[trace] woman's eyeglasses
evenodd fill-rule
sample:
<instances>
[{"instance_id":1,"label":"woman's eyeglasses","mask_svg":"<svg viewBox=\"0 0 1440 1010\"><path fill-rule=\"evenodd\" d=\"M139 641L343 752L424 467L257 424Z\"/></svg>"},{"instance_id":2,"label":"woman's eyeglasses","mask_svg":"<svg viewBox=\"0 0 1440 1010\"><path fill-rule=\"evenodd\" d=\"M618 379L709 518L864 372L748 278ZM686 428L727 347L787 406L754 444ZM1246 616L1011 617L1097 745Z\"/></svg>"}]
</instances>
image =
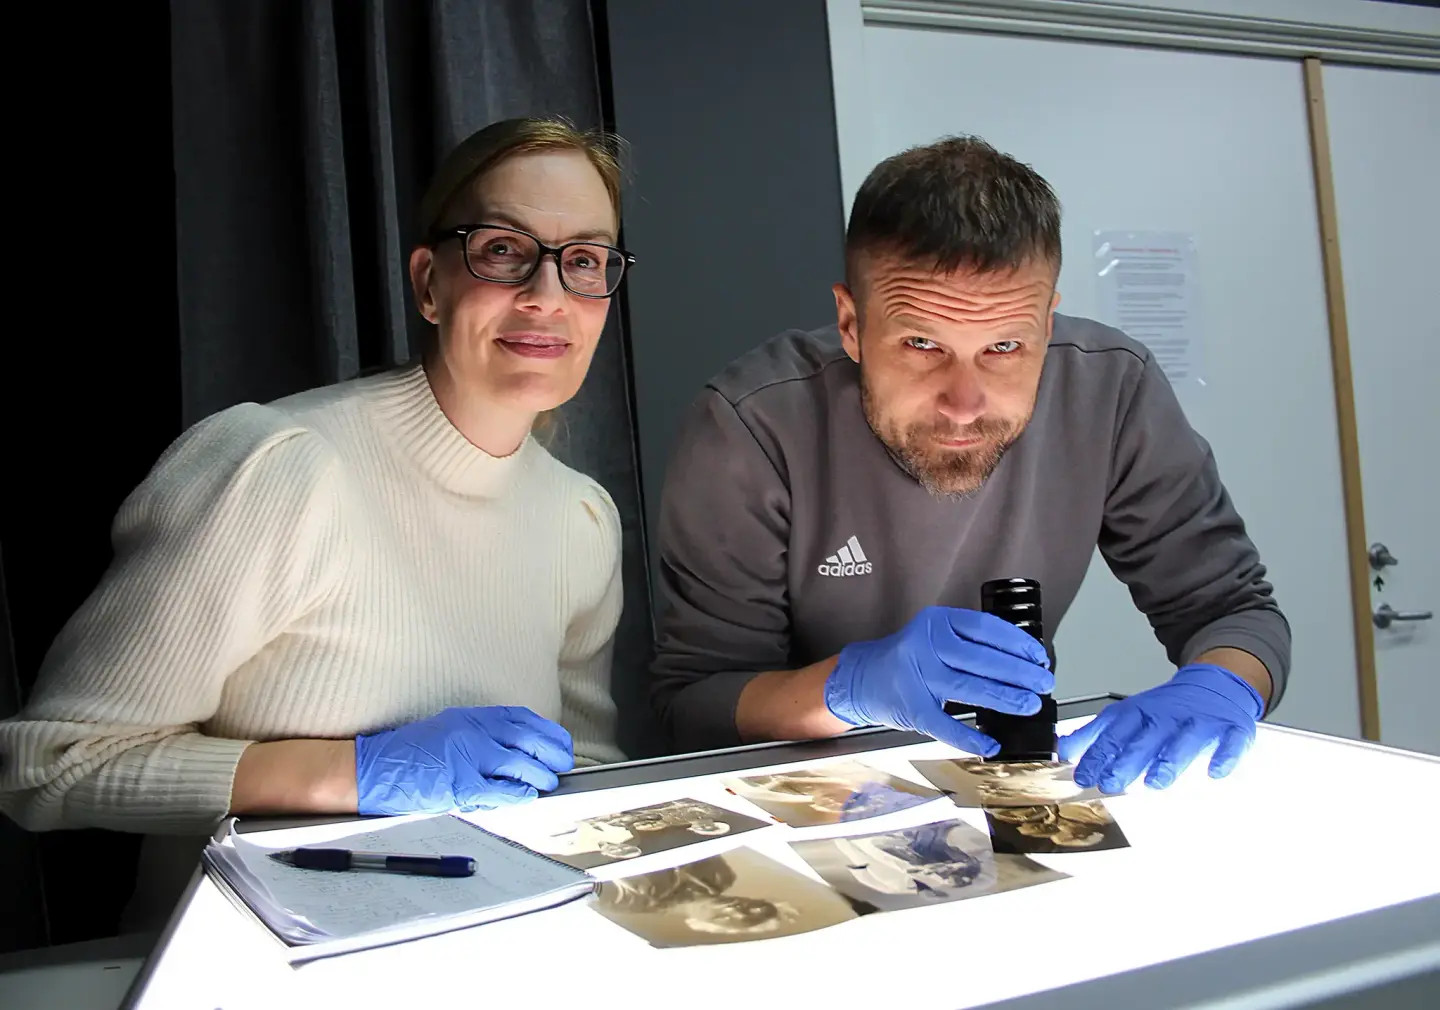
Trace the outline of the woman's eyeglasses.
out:
<instances>
[{"instance_id":1,"label":"woman's eyeglasses","mask_svg":"<svg viewBox=\"0 0 1440 1010\"><path fill-rule=\"evenodd\" d=\"M431 246L450 239L460 238L467 270L477 279L501 284L523 284L533 276L543 258L549 255L555 259L561 284L569 292L581 297L600 299L610 297L618 288L627 269L635 264L635 257L620 248L592 241L574 241L555 246L546 245L533 235L514 228L485 224L468 224L442 229L430 239Z\"/></svg>"}]
</instances>

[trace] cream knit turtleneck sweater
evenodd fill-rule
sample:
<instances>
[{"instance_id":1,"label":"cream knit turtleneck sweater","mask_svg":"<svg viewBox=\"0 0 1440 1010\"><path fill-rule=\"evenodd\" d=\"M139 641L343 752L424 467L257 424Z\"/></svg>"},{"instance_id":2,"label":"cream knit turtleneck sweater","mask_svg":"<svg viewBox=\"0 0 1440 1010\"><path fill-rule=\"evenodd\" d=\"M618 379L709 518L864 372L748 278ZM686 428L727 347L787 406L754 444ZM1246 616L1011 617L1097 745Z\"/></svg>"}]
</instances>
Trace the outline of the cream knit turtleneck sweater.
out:
<instances>
[{"instance_id":1,"label":"cream knit turtleneck sweater","mask_svg":"<svg viewBox=\"0 0 1440 1010\"><path fill-rule=\"evenodd\" d=\"M556 461L531 438L509 458L493 458L470 444L440 411L422 368L415 366L262 404L241 404L201 421L175 442L121 508L113 525L115 560L94 592L63 629L47 655L33 697L19 716L0 724L0 809L31 829L91 826L156 833L209 832L228 811L236 764L249 741L294 738L345 738L429 716L450 705L523 705L572 732L578 763L619 760L609 688L611 638L621 610L620 527L615 507L601 486Z\"/></svg>"}]
</instances>

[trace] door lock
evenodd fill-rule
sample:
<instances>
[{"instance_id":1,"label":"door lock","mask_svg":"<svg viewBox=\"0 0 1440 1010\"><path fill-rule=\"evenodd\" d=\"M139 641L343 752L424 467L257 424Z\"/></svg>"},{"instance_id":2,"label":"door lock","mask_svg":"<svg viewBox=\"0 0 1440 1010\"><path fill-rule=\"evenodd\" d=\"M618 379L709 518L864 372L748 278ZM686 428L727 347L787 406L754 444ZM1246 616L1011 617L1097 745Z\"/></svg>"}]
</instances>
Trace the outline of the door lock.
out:
<instances>
[{"instance_id":1,"label":"door lock","mask_svg":"<svg viewBox=\"0 0 1440 1010\"><path fill-rule=\"evenodd\" d=\"M1377 628L1384 629L1396 622L1414 622L1431 620L1434 614L1430 611L1396 611L1387 603L1383 603L1375 611L1373 615L1373 622Z\"/></svg>"},{"instance_id":2,"label":"door lock","mask_svg":"<svg viewBox=\"0 0 1440 1010\"><path fill-rule=\"evenodd\" d=\"M1378 542L1369 546L1368 557L1371 568L1377 572L1388 566L1398 565L1398 560L1392 555L1384 544Z\"/></svg>"}]
</instances>

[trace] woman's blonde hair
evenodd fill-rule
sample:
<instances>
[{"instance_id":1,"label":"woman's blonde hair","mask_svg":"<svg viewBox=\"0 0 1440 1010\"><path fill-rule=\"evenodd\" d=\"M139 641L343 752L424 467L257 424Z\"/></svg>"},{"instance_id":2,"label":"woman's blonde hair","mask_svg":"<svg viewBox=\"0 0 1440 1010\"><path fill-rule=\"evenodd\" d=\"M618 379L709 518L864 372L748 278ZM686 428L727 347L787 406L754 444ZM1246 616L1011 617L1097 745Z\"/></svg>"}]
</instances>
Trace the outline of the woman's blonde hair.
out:
<instances>
[{"instance_id":1,"label":"woman's blonde hair","mask_svg":"<svg viewBox=\"0 0 1440 1010\"><path fill-rule=\"evenodd\" d=\"M620 214L621 193L620 138L601 130L581 130L563 118L516 118L496 122L470 135L448 154L435 173L421 201L419 209L420 243L427 243L477 179L506 159L521 155L551 151L576 151L584 154L595 168L605 185L618 221Z\"/></svg>"},{"instance_id":2,"label":"woman's blonde hair","mask_svg":"<svg viewBox=\"0 0 1440 1010\"><path fill-rule=\"evenodd\" d=\"M474 132L451 150L434 174L419 206L419 244L429 244L439 229L447 224L446 217L464 204L464 197L472 191L475 182L508 158L535 153L555 151L576 151L585 154L600 176L610 198L618 225L621 211L621 138L601 130L582 130L561 117L503 119ZM561 424L557 410L545 411L537 417L532 431L544 444L550 444Z\"/></svg>"}]
</instances>

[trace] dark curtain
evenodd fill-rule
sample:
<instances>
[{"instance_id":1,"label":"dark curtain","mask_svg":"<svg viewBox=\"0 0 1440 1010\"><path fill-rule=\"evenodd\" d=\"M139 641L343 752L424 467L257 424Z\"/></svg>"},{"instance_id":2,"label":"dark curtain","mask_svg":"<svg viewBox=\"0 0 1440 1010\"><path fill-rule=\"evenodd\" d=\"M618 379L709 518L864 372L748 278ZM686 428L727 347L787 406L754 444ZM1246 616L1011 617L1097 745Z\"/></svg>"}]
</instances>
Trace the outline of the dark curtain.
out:
<instances>
[{"instance_id":1,"label":"dark curtain","mask_svg":"<svg viewBox=\"0 0 1440 1010\"><path fill-rule=\"evenodd\" d=\"M45 350L44 362L64 371L66 402L27 443L28 454L12 463L31 495L5 502L3 535L19 678L12 700L0 685L0 706L23 700L50 641L110 563L109 524L116 509L171 439L204 416L240 401L264 401L409 359L424 325L410 303L406 273L415 205L437 160L460 138L497 118L563 114L581 127L606 125L604 47L587 0L175 0L167 9L154 1L100 11L84 25L97 36L83 48L67 35L67 50L96 96L79 127L52 111L37 113L52 128L43 148L74 152L77 130L85 147L38 174L46 186L76 192L75 220L101 219L128 241L113 244L104 271L90 270L83 292L84 340ZM656 751L643 680L651 628L621 303L618 299L582 393L564 409L552 453L601 482L614 497L624 525L625 612L616 640L615 696L622 715L621 746L634 756ZM137 839L93 831L54 832L28 839L7 824L0 840L0 894L19 894L30 850L40 848L54 944L111 934L132 885ZM58 262L75 243L62 231L52 254ZM79 861L88 867L83 882L65 870Z\"/></svg>"},{"instance_id":2,"label":"dark curtain","mask_svg":"<svg viewBox=\"0 0 1440 1010\"><path fill-rule=\"evenodd\" d=\"M238 5L216 0L186 0L172 4L175 162L183 404L186 424L243 399L264 400L408 359L424 323L407 304L406 266L417 200L437 160L463 136L493 120L527 114L561 114L584 126L600 125L600 107L588 9L584 0L388 0L256 0ZM593 375L597 387L618 376L617 339ZM625 438L624 411L611 410L616 432Z\"/></svg>"}]
</instances>

